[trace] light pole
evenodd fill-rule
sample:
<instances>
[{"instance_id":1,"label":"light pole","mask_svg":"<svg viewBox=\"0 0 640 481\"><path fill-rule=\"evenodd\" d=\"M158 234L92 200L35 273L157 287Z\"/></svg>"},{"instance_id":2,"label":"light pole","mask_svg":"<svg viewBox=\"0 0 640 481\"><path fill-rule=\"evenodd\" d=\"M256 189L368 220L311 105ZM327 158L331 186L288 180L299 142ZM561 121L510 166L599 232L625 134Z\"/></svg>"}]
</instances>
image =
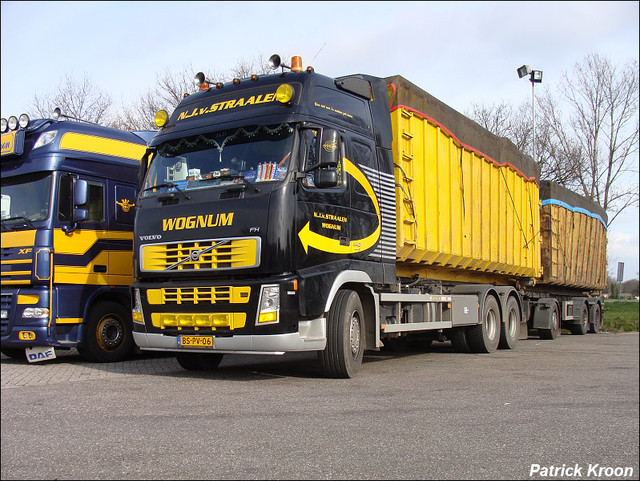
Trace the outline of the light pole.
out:
<instances>
[{"instance_id":1,"label":"light pole","mask_svg":"<svg viewBox=\"0 0 640 481\"><path fill-rule=\"evenodd\" d=\"M523 78L524 76L529 75L529 79L532 85L532 107L533 129L533 160L536 161L535 134L535 96L534 89L535 83L542 83L542 78L543 72L540 70L532 70L529 65L524 65L517 69L517 71L519 78Z\"/></svg>"}]
</instances>

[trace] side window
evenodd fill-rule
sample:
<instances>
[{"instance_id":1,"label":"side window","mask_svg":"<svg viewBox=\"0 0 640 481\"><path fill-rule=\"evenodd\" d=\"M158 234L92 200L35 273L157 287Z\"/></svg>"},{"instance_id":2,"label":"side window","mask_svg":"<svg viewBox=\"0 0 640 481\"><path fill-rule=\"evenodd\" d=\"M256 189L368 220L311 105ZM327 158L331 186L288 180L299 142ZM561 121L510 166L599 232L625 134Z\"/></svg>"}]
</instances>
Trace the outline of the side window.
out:
<instances>
[{"instance_id":1,"label":"side window","mask_svg":"<svg viewBox=\"0 0 640 481\"><path fill-rule=\"evenodd\" d=\"M316 188L315 179L320 168L313 166L318 166L320 161L320 153L321 133L319 129L304 129L302 137L302 145L305 170L309 170L303 182L304 187ZM336 171L338 180L338 186L342 186L342 159L341 155L336 166L328 169Z\"/></svg>"},{"instance_id":2,"label":"side window","mask_svg":"<svg viewBox=\"0 0 640 481\"><path fill-rule=\"evenodd\" d=\"M72 182L72 176L67 174L60 177L59 185L58 208L58 220L64 222L69 222L72 218L72 192L71 188Z\"/></svg>"},{"instance_id":3,"label":"side window","mask_svg":"<svg viewBox=\"0 0 640 481\"><path fill-rule=\"evenodd\" d=\"M92 181L88 181L89 185L88 201L87 204L88 215L87 222L99 222L104 220L104 187L102 183Z\"/></svg>"}]
</instances>

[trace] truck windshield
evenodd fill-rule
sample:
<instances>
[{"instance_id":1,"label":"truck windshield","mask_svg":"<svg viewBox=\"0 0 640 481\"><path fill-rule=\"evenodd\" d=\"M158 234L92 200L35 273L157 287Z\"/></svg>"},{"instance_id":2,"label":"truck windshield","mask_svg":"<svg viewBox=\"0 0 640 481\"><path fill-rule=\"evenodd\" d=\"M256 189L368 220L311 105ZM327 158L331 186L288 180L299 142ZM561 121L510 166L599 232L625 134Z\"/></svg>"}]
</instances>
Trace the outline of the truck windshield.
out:
<instances>
[{"instance_id":1,"label":"truck windshield","mask_svg":"<svg viewBox=\"0 0 640 481\"><path fill-rule=\"evenodd\" d=\"M159 145L156 154L152 160L143 190L143 196L173 190L186 191L224 185L248 183L277 182L284 179L288 171L294 136L294 127L290 124L285 123L277 125L246 127L170 140Z\"/></svg>"},{"instance_id":2,"label":"truck windshield","mask_svg":"<svg viewBox=\"0 0 640 481\"><path fill-rule=\"evenodd\" d=\"M41 221L49 218L52 176L50 172L31 174L16 177L2 178L1 183L1 217L3 226L15 223L23 223L30 224L35 221Z\"/></svg>"}]
</instances>

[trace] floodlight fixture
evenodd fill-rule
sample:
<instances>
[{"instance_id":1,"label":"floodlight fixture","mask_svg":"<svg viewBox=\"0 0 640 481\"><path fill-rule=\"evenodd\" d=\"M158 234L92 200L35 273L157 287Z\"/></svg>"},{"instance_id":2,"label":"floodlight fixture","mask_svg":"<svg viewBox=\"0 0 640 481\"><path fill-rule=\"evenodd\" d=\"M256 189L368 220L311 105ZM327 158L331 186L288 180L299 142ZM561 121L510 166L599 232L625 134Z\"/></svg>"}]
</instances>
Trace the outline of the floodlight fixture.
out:
<instances>
[{"instance_id":1,"label":"floodlight fixture","mask_svg":"<svg viewBox=\"0 0 640 481\"><path fill-rule=\"evenodd\" d=\"M519 78L522 78L527 75L531 73L532 70L531 69L529 65L524 65L517 69L517 72L519 76Z\"/></svg>"},{"instance_id":2,"label":"floodlight fixture","mask_svg":"<svg viewBox=\"0 0 640 481\"><path fill-rule=\"evenodd\" d=\"M542 78L543 72L540 70L533 70L531 73L530 81L533 83L540 83L542 82Z\"/></svg>"}]
</instances>

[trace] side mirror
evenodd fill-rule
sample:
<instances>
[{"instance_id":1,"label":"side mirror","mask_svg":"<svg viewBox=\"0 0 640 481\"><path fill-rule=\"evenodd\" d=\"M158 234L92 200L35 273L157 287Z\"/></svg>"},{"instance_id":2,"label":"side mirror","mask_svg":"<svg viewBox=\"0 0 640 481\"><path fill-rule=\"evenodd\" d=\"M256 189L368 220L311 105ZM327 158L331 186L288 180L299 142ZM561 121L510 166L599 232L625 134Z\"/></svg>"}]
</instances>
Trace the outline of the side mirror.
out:
<instances>
[{"instance_id":1,"label":"side mirror","mask_svg":"<svg viewBox=\"0 0 640 481\"><path fill-rule=\"evenodd\" d=\"M87 221L88 217L88 210L86 209L78 208L74 208L73 215L73 221L74 223Z\"/></svg>"},{"instance_id":2,"label":"side mirror","mask_svg":"<svg viewBox=\"0 0 640 481\"><path fill-rule=\"evenodd\" d=\"M88 200L88 181L81 179L76 179L74 183L73 196L73 201L74 207L82 206L87 204Z\"/></svg>"},{"instance_id":3,"label":"side mirror","mask_svg":"<svg viewBox=\"0 0 640 481\"><path fill-rule=\"evenodd\" d=\"M340 148L339 141L340 137L338 131L334 129L323 129L320 149L319 162L318 167L324 168L329 167L336 167L339 162Z\"/></svg>"},{"instance_id":4,"label":"side mirror","mask_svg":"<svg viewBox=\"0 0 640 481\"><path fill-rule=\"evenodd\" d=\"M321 168L315 171L314 176L314 183L317 188L330 188L338 186L338 176L336 170L326 169Z\"/></svg>"}]
</instances>

